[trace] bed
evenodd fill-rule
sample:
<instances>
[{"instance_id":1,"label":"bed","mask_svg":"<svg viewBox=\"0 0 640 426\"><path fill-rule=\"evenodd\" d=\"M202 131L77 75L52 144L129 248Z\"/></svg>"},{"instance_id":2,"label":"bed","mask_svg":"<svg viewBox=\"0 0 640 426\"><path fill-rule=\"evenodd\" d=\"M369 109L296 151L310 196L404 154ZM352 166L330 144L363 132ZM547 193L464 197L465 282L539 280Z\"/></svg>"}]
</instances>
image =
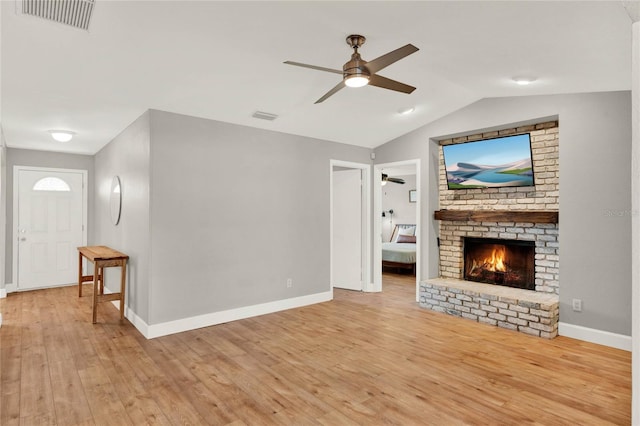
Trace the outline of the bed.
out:
<instances>
[{"instance_id":1,"label":"bed","mask_svg":"<svg viewBox=\"0 0 640 426\"><path fill-rule=\"evenodd\" d=\"M392 268L409 270L414 276L416 272L416 238L415 234L416 224L397 224L394 228L390 242L382 242L382 268Z\"/></svg>"}]
</instances>

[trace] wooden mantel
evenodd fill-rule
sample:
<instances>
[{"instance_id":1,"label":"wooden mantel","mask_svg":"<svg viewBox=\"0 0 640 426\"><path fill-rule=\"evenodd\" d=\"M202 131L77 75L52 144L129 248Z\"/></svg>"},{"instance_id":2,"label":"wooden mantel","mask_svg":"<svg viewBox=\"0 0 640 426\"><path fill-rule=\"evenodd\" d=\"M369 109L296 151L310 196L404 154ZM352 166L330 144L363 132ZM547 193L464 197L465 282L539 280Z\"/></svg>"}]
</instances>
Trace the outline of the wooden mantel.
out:
<instances>
[{"instance_id":1,"label":"wooden mantel","mask_svg":"<svg viewBox=\"0 0 640 426\"><path fill-rule=\"evenodd\" d=\"M457 221L494 222L508 222L531 223L559 223L559 215L558 211L533 211L493 210L439 210L434 212L434 219L438 220Z\"/></svg>"}]
</instances>

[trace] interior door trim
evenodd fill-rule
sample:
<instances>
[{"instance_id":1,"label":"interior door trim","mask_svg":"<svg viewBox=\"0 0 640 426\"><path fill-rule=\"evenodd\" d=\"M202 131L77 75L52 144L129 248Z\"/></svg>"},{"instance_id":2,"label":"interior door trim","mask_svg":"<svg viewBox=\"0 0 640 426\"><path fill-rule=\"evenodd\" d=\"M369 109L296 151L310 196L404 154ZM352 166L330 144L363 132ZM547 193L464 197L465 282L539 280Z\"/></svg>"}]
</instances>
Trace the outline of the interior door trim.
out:
<instances>
[{"instance_id":1,"label":"interior door trim","mask_svg":"<svg viewBox=\"0 0 640 426\"><path fill-rule=\"evenodd\" d=\"M12 249L13 253L12 260L12 289L20 291L18 272L18 227L17 218L19 218L19 173L22 171L31 171L60 173L77 173L82 174L82 195L83 199L82 226L82 244L87 246L88 220L88 170L78 169L52 168L46 167L24 166L14 165L13 170L13 194L12 201L13 205L12 230L12 236L13 240Z\"/></svg>"},{"instance_id":2,"label":"interior door trim","mask_svg":"<svg viewBox=\"0 0 640 426\"><path fill-rule=\"evenodd\" d=\"M373 178L374 182L380 182L382 178L382 170L386 168L411 165L415 167L417 196L416 205L416 234L418 238L416 249L416 269L415 300L419 303L419 296L420 282L422 274L422 247L424 247L421 220L422 199L421 184L421 159L410 159L401 161L376 164L373 167ZM373 225L373 234L375 237L373 240L373 262L374 266L373 275L373 280L375 291L382 291L382 190L382 186L374 184L373 197L373 214L374 218Z\"/></svg>"}]
</instances>

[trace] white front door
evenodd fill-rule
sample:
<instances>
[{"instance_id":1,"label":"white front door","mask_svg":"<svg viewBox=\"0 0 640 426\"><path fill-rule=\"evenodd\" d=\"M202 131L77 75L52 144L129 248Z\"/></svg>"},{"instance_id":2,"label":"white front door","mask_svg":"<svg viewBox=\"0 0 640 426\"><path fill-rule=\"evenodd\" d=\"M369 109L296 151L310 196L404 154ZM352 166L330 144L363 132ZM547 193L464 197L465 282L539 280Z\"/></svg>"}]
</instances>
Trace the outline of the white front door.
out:
<instances>
[{"instance_id":1,"label":"white front door","mask_svg":"<svg viewBox=\"0 0 640 426\"><path fill-rule=\"evenodd\" d=\"M24 290L69 284L77 281L78 267L77 247L84 245L84 195L83 184L86 174L81 171L73 171L17 169L17 184L18 192L17 207L18 211L16 223L17 229L17 286L19 290Z\"/></svg>"},{"instance_id":2,"label":"white front door","mask_svg":"<svg viewBox=\"0 0 640 426\"><path fill-rule=\"evenodd\" d=\"M362 179L360 169L338 170L333 172L333 218L332 281L333 287L355 290L363 290L362 275L363 258L362 253Z\"/></svg>"}]
</instances>

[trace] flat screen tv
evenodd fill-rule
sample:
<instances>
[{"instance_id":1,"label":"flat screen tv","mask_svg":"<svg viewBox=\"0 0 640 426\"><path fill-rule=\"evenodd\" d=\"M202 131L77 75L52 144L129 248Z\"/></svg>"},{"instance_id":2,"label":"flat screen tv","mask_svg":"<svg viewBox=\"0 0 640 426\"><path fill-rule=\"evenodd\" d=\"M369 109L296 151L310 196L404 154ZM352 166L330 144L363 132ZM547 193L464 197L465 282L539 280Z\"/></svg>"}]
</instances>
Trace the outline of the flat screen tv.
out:
<instances>
[{"instance_id":1,"label":"flat screen tv","mask_svg":"<svg viewBox=\"0 0 640 426\"><path fill-rule=\"evenodd\" d=\"M490 188L503 187L534 186L534 175L533 173L530 134L523 134L448 145L443 145L444 161L448 188L451 189Z\"/></svg>"}]
</instances>

